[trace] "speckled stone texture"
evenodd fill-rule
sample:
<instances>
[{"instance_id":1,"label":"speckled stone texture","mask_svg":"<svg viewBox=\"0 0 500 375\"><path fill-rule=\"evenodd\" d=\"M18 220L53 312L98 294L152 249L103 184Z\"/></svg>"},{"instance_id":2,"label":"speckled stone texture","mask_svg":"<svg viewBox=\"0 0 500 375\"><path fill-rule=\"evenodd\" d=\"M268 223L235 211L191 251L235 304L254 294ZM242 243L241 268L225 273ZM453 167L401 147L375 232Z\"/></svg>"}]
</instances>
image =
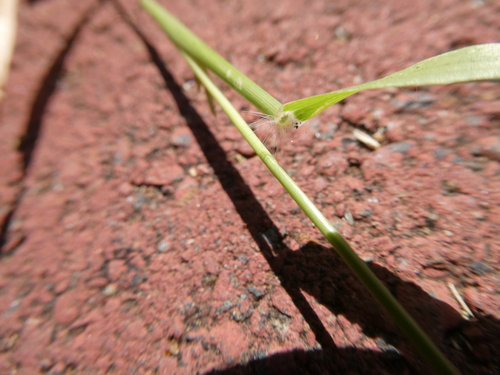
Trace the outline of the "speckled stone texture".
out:
<instances>
[{"instance_id":1,"label":"speckled stone texture","mask_svg":"<svg viewBox=\"0 0 500 375\"><path fill-rule=\"evenodd\" d=\"M0 269L0 374L429 374L421 358L261 163L220 110L214 118L190 71L170 42L134 0L93 1L33 0L20 2L18 38L6 97L0 105L0 222L2 227ZM485 82L428 88L379 90L357 94L293 131L277 158L463 374L500 374L499 352L500 220L500 84ZM161 2L227 59L283 102L382 77L423 59L467 45L500 41L500 2L487 0L355 1L258 0L166 1ZM357 142L351 133L355 127L370 133L386 128L381 148L373 152ZM466 321L447 284L454 283L477 319ZM254 109L222 83L227 95L242 112Z\"/></svg>"}]
</instances>

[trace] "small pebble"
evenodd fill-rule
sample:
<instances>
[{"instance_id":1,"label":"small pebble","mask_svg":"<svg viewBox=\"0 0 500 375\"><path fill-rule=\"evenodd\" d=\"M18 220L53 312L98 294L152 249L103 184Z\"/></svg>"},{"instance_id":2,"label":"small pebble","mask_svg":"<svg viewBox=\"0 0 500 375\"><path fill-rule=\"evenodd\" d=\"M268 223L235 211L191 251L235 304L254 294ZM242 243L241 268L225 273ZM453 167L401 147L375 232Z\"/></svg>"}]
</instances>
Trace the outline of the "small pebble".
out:
<instances>
[{"instance_id":1,"label":"small pebble","mask_svg":"<svg viewBox=\"0 0 500 375\"><path fill-rule=\"evenodd\" d=\"M115 295L117 291L117 289L116 285L112 284L108 284L110 285L107 285L103 292L104 295L109 297Z\"/></svg>"}]
</instances>

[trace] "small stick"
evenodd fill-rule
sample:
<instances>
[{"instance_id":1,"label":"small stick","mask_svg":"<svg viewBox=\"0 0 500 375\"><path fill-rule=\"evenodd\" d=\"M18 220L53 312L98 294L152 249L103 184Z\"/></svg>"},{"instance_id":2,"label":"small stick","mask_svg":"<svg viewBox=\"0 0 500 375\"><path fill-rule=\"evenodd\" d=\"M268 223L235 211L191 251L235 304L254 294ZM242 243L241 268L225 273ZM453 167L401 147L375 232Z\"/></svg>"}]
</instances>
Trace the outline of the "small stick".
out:
<instances>
[{"instance_id":1,"label":"small stick","mask_svg":"<svg viewBox=\"0 0 500 375\"><path fill-rule=\"evenodd\" d=\"M375 150L381 147L381 144L375 139L368 134L358 129L354 129L353 134L355 138L369 148L373 150Z\"/></svg>"},{"instance_id":2,"label":"small stick","mask_svg":"<svg viewBox=\"0 0 500 375\"><path fill-rule=\"evenodd\" d=\"M463 299L461 295L458 292L455 286L455 285L450 282L448 282L448 286L450 290L462 308L464 317L468 320L470 320L470 318L474 318L474 315Z\"/></svg>"}]
</instances>

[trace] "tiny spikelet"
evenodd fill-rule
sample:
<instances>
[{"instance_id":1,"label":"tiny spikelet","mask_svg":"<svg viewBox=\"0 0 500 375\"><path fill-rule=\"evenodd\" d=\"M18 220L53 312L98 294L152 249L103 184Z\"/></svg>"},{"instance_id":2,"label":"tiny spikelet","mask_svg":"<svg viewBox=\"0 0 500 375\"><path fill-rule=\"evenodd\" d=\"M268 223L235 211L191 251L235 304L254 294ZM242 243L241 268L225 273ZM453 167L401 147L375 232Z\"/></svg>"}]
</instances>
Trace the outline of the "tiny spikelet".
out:
<instances>
[{"instance_id":1,"label":"tiny spikelet","mask_svg":"<svg viewBox=\"0 0 500 375\"><path fill-rule=\"evenodd\" d=\"M250 112L259 117L260 119L250 124L251 127L267 147L272 149L275 151L281 149L288 135L286 134L291 130L296 129L303 124L301 121L297 120L292 112L284 112L280 110L275 116L266 115L259 112Z\"/></svg>"},{"instance_id":2,"label":"tiny spikelet","mask_svg":"<svg viewBox=\"0 0 500 375\"><path fill-rule=\"evenodd\" d=\"M287 129L296 129L300 127L303 123L302 121L299 121L291 111L284 111L280 109L274 118L274 121L277 126Z\"/></svg>"}]
</instances>

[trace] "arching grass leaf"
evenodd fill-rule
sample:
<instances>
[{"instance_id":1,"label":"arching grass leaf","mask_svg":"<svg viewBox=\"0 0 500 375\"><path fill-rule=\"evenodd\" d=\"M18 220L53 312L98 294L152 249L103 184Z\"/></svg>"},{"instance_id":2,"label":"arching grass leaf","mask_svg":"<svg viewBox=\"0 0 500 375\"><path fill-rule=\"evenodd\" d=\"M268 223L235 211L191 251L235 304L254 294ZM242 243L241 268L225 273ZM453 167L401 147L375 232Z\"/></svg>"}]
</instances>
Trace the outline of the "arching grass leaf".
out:
<instances>
[{"instance_id":1,"label":"arching grass leaf","mask_svg":"<svg viewBox=\"0 0 500 375\"><path fill-rule=\"evenodd\" d=\"M365 90L393 87L436 85L443 85L469 81L496 80L500 79L500 43L493 43L467 47L430 58L422 61L408 68L390 75L381 79L350 87L325 94L310 97L291 102L284 105L283 110L293 112L298 120L305 121L319 114L328 107L357 92Z\"/></svg>"}]
</instances>

